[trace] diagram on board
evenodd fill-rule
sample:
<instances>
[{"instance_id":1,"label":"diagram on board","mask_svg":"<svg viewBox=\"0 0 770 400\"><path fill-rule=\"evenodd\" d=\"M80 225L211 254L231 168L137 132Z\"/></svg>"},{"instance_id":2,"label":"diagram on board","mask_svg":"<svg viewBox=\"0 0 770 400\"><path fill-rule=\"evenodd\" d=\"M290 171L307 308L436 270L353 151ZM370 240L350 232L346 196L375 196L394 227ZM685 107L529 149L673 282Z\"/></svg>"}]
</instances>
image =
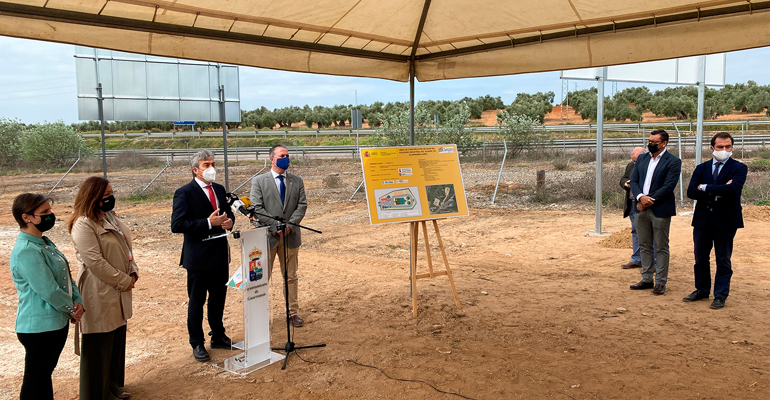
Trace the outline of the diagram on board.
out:
<instances>
[{"instance_id":1,"label":"diagram on board","mask_svg":"<svg viewBox=\"0 0 770 400\"><path fill-rule=\"evenodd\" d=\"M379 218L383 219L422 216L422 212L418 192L418 187L404 187L400 188L377 189L373 191L377 200L377 213Z\"/></svg>"}]
</instances>

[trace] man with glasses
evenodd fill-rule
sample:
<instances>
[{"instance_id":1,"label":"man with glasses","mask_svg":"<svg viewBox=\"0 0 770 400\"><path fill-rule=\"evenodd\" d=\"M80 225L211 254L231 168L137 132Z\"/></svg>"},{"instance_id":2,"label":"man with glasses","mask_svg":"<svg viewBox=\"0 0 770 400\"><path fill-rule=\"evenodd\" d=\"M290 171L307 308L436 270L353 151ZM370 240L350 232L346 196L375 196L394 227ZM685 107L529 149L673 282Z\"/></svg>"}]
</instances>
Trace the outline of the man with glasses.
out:
<instances>
[{"instance_id":1,"label":"man with glasses","mask_svg":"<svg viewBox=\"0 0 770 400\"><path fill-rule=\"evenodd\" d=\"M307 207L304 185L302 178L297 175L286 172L290 164L289 154L286 147L280 144L273 146L270 150L271 170L253 179L250 195L250 199L260 222L265 225L275 225L277 221L264 215L277 216L290 223L300 224L305 214ZM301 244L301 233L300 228L288 224L284 231L277 230L275 226L271 226L268 233L270 249L268 264L268 276L271 277L273 263L277 254L282 275L287 268L286 274L288 287L289 319L293 327L301 327L305 323L298 315L298 280L297 276L298 262L298 251ZM284 245L288 256L284 259Z\"/></svg>"},{"instance_id":2,"label":"man with glasses","mask_svg":"<svg viewBox=\"0 0 770 400\"><path fill-rule=\"evenodd\" d=\"M716 257L716 272L714 280L714 300L711 305L712 309L723 309L728 294L732 274L731 259L734 238L738 228L743 228L741 194L747 175L747 166L731 158L733 145L733 138L728 132L719 132L711 138L711 148L713 159L698 165L693 173L687 192L688 197L697 201L692 222L695 260L694 273L696 290L682 300L692 302L702 299L708 299L711 289L710 254L713 247Z\"/></svg>"},{"instance_id":3,"label":"man with glasses","mask_svg":"<svg viewBox=\"0 0 770 400\"><path fill-rule=\"evenodd\" d=\"M669 236L671 217L677 214L674 193L681 170L681 160L665 150L670 135L664 130L655 130L650 133L647 147L649 152L639 156L631 176L630 186L635 198L634 205L638 211L635 221L638 239L641 250L642 281L630 286L631 290L653 289L653 294L661 295L665 294L669 263ZM656 261L653 252L653 243L655 243Z\"/></svg>"}]
</instances>

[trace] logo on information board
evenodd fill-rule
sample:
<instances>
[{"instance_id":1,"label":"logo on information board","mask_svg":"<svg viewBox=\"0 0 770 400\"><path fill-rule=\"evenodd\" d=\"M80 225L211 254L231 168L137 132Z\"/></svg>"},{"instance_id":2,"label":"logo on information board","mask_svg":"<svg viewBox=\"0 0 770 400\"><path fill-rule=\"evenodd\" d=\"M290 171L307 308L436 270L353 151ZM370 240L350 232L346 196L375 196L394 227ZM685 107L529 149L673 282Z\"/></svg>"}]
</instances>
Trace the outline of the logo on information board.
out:
<instances>
[{"instance_id":1,"label":"logo on information board","mask_svg":"<svg viewBox=\"0 0 770 400\"><path fill-rule=\"evenodd\" d=\"M261 266L261 262L259 261L253 260L249 262L249 279L251 282L260 280L263 276L263 270Z\"/></svg>"},{"instance_id":2,"label":"logo on information board","mask_svg":"<svg viewBox=\"0 0 770 400\"><path fill-rule=\"evenodd\" d=\"M438 152L441 153L454 153L454 147L440 147Z\"/></svg>"},{"instance_id":3,"label":"logo on information board","mask_svg":"<svg viewBox=\"0 0 770 400\"><path fill-rule=\"evenodd\" d=\"M249 252L249 256L248 254L250 260L259 260L263 254L261 250L260 250L255 247L254 249Z\"/></svg>"}]
</instances>

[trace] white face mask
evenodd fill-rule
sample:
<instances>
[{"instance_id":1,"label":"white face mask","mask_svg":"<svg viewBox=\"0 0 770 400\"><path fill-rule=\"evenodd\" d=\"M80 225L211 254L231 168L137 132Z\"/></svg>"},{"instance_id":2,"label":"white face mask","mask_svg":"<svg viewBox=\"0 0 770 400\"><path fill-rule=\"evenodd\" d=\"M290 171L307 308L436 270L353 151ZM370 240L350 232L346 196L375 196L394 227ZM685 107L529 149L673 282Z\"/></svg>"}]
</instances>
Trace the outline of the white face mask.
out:
<instances>
[{"instance_id":1,"label":"white face mask","mask_svg":"<svg viewBox=\"0 0 770 400\"><path fill-rule=\"evenodd\" d=\"M216 170L214 167L210 167L204 170L203 169L202 175L203 179L209 182L214 182L216 178Z\"/></svg>"},{"instance_id":2,"label":"white face mask","mask_svg":"<svg viewBox=\"0 0 770 400\"><path fill-rule=\"evenodd\" d=\"M712 149L712 153L713 155L718 161L722 162L726 160L732 156L732 152L729 152L725 150L717 151L713 151L713 147Z\"/></svg>"}]
</instances>

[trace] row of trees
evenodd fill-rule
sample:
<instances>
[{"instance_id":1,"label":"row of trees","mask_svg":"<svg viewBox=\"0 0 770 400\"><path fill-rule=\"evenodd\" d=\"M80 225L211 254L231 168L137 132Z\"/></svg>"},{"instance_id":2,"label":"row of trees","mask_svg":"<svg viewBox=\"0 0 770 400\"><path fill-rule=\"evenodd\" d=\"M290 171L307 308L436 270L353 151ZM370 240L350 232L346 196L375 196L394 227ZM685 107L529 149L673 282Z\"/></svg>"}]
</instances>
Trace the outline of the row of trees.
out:
<instances>
[{"instance_id":1,"label":"row of trees","mask_svg":"<svg viewBox=\"0 0 770 400\"><path fill-rule=\"evenodd\" d=\"M93 154L93 150L87 147L81 136L70 126L60 121L52 123L45 122L40 124L26 125L17 120L0 118L0 167L16 166L20 161L40 166L60 166L74 162L78 155L87 156Z\"/></svg>"},{"instance_id":2,"label":"row of trees","mask_svg":"<svg viewBox=\"0 0 770 400\"><path fill-rule=\"evenodd\" d=\"M652 93L646 86L629 88L616 93L613 97L605 97L605 119L619 121L641 121L643 111L648 110L658 116L674 117L679 120L692 119L697 115L697 88L692 86L670 87ZM719 116L732 113L734 110L751 113L766 113L770 103L770 85L761 86L752 80L745 84L727 85L721 90L706 88L704 99L704 118L715 119ZM569 93L569 103L583 119L595 121L597 116L597 88L591 88Z\"/></svg>"},{"instance_id":3,"label":"row of trees","mask_svg":"<svg viewBox=\"0 0 770 400\"><path fill-rule=\"evenodd\" d=\"M265 106L249 111L242 111L242 127L248 129L288 129L303 121L306 126L320 129L335 128L348 128L352 108L361 109L364 120L372 127L379 128L389 119L396 118L408 110L408 102L375 102L368 105L336 105L331 107L319 106L291 106L269 110ZM605 119L619 121L641 121L643 111L649 110L656 115L674 117L681 120L694 118L697 112L697 88L691 86L671 87L653 92L646 86L629 88L605 98ZM428 100L417 102L416 112L429 118L429 125L433 125L433 116L438 115L440 124L451 121L457 115L468 110L471 119L479 119L484 110L506 110L510 113L525 116L541 124L554 105L555 92L538 92L534 94L519 93L511 104L505 105L501 98L488 95L475 98L466 97L459 100ZM745 84L727 85L719 90L707 88L705 98L705 112L708 119L738 111L756 113L765 111L770 104L770 85L761 86L752 80ZM569 93L568 102L584 120L596 121L597 88L591 88ZM151 132L170 131L174 126L169 122L109 122L105 128L109 131L147 131ZM79 132L99 131L99 123L95 121L72 124L73 129ZM195 128L208 129L218 129L221 124L214 122L197 124Z\"/></svg>"},{"instance_id":4,"label":"row of trees","mask_svg":"<svg viewBox=\"0 0 770 400\"><path fill-rule=\"evenodd\" d=\"M470 107L460 107L436 128L434 124L432 109L424 106L415 108L415 144L419 145L455 143L461 151L472 149L481 144L478 137L469 125L472 114ZM534 128L538 121L530 117L503 110L497 114L497 124L502 128L497 134L508 143L509 153L515 154L530 145L541 140ZM397 146L410 145L410 119L408 109L397 113L388 114L383 122L383 126L375 134L374 138L376 146Z\"/></svg>"},{"instance_id":5,"label":"row of trees","mask_svg":"<svg viewBox=\"0 0 770 400\"><path fill-rule=\"evenodd\" d=\"M372 127L380 127L388 117L407 111L409 107L408 102L391 102L385 103L377 101L369 105L336 105L331 107L319 106L311 107L307 104L303 107L291 106L270 110L263 106L253 110L241 112L241 126L248 129L252 128L260 130L277 128L288 129L303 121L306 126L320 129L333 128L348 128L352 108L361 109L364 120ZM474 99L469 97L454 101L440 100L419 101L415 109L423 110L430 115L431 121L434 115L438 115L440 121L446 121L462 110L467 109L473 119L480 119L484 110L498 110L506 107L500 97L486 95ZM106 122L105 130L110 132L127 131L143 131L154 132L169 131L173 129L173 124L168 122L121 121L119 122ZM100 131L100 125L98 120L72 124L73 129L79 132ZM221 124L216 122L196 123L196 128L207 129L219 129ZM553 93L550 100L553 101Z\"/></svg>"}]
</instances>

